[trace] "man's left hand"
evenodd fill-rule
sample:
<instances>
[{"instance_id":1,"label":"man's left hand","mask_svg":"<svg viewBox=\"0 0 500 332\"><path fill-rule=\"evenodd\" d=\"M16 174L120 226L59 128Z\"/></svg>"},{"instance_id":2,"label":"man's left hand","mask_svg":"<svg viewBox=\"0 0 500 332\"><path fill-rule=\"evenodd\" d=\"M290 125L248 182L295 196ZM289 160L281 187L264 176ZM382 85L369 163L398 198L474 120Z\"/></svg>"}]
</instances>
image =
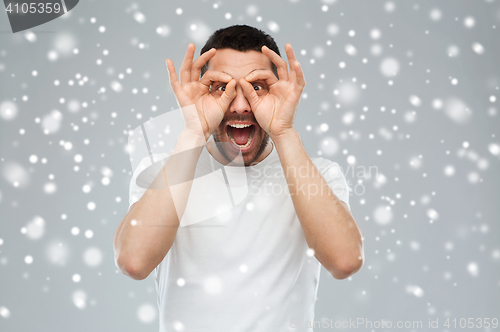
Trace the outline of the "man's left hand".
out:
<instances>
[{"instance_id":1,"label":"man's left hand","mask_svg":"<svg viewBox=\"0 0 500 332\"><path fill-rule=\"evenodd\" d=\"M262 53L268 57L276 65L279 78L278 80L271 70L255 70L244 78L239 80L245 96L248 100L257 121L264 131L274 140L289 131L293 131L293 122L300 98L305 85L304 75L300 65L295 56L291 44L287 43L285 47L291 72L288 71L287 63L275 52L265 46L262 47ZM267 94L259 94L254 87L256 81L264 82L268 90Z\"/></svg>"}]
</instances>

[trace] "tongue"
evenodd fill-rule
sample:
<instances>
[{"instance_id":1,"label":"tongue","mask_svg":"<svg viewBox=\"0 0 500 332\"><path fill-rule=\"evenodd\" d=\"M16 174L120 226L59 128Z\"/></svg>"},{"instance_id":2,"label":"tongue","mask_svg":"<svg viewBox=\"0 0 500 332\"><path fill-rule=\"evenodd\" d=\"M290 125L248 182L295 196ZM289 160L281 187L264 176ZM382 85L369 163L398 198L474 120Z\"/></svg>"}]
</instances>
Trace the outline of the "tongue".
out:
<instances>
[{"instance_id":1,"label":"tongue","mask_svg":"<svg viewBox=\"0 0 500 332\"><path fill-rule=\"evenodd\" d=\"M248 141L249 137L251 133L251 125L250 127L242 128L231 128L232 130L232 135L235 142L240 145L245 145Z\"/></svg>"}]
</instances>

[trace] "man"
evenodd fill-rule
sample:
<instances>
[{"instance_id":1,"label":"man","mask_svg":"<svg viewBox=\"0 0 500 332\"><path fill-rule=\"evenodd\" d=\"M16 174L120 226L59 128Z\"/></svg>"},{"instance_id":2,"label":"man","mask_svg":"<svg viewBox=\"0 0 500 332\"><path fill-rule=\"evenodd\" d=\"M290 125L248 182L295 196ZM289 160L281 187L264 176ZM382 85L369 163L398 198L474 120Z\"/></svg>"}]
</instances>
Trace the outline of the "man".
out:
<instances>
[{"instance_id":1,"label":"man","mask_svg":"<svg viewBox=\"0 0 500 332\"><path fill-rule=\"evenodd\" d=\"M321 158L310 159L302 144L293 122L305 83L304 75L290 44L285 45L290 71L281 56L274 39L260 30L244 25L237 25L215 31L203 48L199 58L194 61L194 44L189 44L178 78L172 61L167 59L171 87L182 110L184 128L177 139L174 152L163 167L151 177L149 188L137 186L139 170L135 170L131 185L130 209L118 228L114 240L115 262L123 273L138 281L146 278L154 269L160 315L160 331L306 331L307 322L312 322L321 264L337 279L347 278L361 268L364 258L362 237L348 206L348 187L337 163ZM224 197L224 190L210 191L209 185L194 187L199 170L227 169L220 180L240 188L249 182L248 193L241 202L225 212L194 223L188 209L208 214L211 204ZM207 189L207 195L198 194Z\"/></svg>"}]
</instances>

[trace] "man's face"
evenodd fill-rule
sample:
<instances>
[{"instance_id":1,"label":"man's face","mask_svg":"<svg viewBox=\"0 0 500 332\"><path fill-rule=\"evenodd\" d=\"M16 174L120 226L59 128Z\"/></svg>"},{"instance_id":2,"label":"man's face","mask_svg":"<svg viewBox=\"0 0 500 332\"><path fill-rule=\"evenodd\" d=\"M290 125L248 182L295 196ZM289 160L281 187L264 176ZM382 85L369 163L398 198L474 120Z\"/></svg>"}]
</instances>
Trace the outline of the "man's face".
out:
<instances>
[{"instance_id":1,"label":"man's face","mask_svg":"<svg viewBox=\"0 0 500 332\"><path fill-rule=\"evenodd\" d=\"M239 80L245 77L254 70L258 69L271 70L271 62L269 58L260 52L254 51L241 52L233 49L218 49L215 56L209 60L208 70L221 71L226 73L236 80L236 96L231 103L225 115L218 128L214 131L213 136L215 142L225 144L217 144L218 149L227 161L232 161L241 150L244 163L247 166L259 161L258 158L262 155L269 140L269 136L259 125L255 118L250 105L244 94L239 82ZM259 97L267 94L269 90L265 82L260 80L250 82ZM225 89L225 83L221 82L213 82L211 89L211 94L217 98L221 96Z\"/></svg>"}]
</instances>

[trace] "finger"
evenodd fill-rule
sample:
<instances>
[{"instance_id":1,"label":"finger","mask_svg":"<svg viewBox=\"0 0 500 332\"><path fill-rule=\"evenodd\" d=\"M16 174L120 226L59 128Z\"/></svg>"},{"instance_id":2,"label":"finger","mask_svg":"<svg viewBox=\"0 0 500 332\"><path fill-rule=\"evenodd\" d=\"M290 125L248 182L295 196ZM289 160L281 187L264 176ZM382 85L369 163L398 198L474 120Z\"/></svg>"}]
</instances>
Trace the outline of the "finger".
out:
<instances>
[{"instance_id":1,"label":"finger","mask_svg":"<svg viewBox=\"0 0 500 332\"><path fill-rule=\"evenodd\" d=\"M201 69L216 53L216 49L212 48L201 55L198 59L193 62L191 70L191 81L197 81L200 79L200 75Z\"/></svg>"},{"instance_id":2,"label":"finger","mask_svg":"<svg viewBox=\"0 0 500 332\"><path fill-rule=\"evenodd\" d=\"M288 72L287 63L275 52L266 46L264 45L262 48L262 53L269 57L271 61L275 64L277 68L278 74L280 80L288 80Z\"/></svg>"},{"instance_id":3,"label":"finger","mask_svg":"<svg viewBox=\"0 0 500 332\"><path fill-rule=\"evenodd\" d=\"M220 98L220 105L222 110L227 110L229 106L232 101L236 96L236 81L235 79L231 79L227 85L226 84L225 90L221 97Z\"/></svg>"},{"instance_id":4,"label":"finger","mask_svg":"<svg viewBox=\"0 0 500 332\"><path fill-rule=\"evenodd\" d=\"M184 95L181 84L180 83L177 76L174 64L173 63L170 59L167 59L166 61L169 74L169 82L175 95L181 106L185 105L187 101L185 100L184 99Z\"/></svg>"},{"instance_id":5,"label":"finger","mask_svg":"<svg viewBox=\"0 0 500 332\"><path fill-rule=\"evenodd\" d=\"M206 86L209 87L211 86L213 82L223 82L225 83L229 82L232 78L231 76L220 71L216 71L208 70L203 76L200 80L200 84L201 83Z\"/></svg>"},{"instance_id":6,"label":"finger","mask_svg":"<svg viewBox=\"0 0 500 332\"><path fill-rule=\"evenodd\" d=\"M275 83L279 81L271 70L254 70L254 71L247 75L245 78L246 81L251 83L260 80L264 80L268 86L270 86Z\"/></svg>"},{"instance_id":7,"label":"finger","mask_svg":"<svg viewBox=\"0 0 500 332\"><path fill-rule=\"evenodd\" d=\"M183 62L180 69L180 80L182 86L183 86L191 82L191 68L194 55L195 47L194 43L189 43Z\"/></svg>"},{"instance_id":8,"label":"finger","mask_svg":"<svg viewBox=\"0 0 500 332\"><path fill-rule=\"evenodd\" d=\"M290 80L296 84L303 88L304 87L306 83L305 82L304 74L301 68L300 64L296 58L292 47L289 43L285 45L285 48L289 62L290 68Z\"/></svg>"},{"instance_id":9,"label":"finger","mask_svg":"<svg viewBox=\"0 0 500 332\"><path fill-rule=\"evenodd\" d=\"M248 101L252 109L252 110L256 110L258 106L259 100L259 98L252 84L247 81L244 79L240 79L240 84L242 88L244 95Z\"/></svg>"},{"instance_id":10,"label":"finger","mask_svg":"<svg viewBox=\"0 0 500 332\"><path fill-rule=\"evenodd\" d=\"M297 83L297 78L295 68L297 61L294 52L290 43L285 44L285 50L288 58L288 62L290 69L290 73L289 77L291 82L295 84Z\"/></svg>"},{"instance_id":11,"label":"finger","mask_svg":"<svg viewBox=\"0 0 500 332\"><path fill-rule=\"evenodd\" d=\"M176 92L176 90L180 89L180 83L178 80L177 74L176 73L174 63L169 59L166 60L167 67L169 74L169 82L171 86L174 91L175 94Z\"/></svg>"},{"instance_id":12,"label":"finger","mask_svg":"<svg viewBox=\"0 0 500 332\"><path fill-rule=\"evenodd\" d=\"M303 71L299 62L297 61L294 66L295 66L295 70L296 76L297 85L303 88L305 87L306 83Z\"/></svg>"}]
</instances>

